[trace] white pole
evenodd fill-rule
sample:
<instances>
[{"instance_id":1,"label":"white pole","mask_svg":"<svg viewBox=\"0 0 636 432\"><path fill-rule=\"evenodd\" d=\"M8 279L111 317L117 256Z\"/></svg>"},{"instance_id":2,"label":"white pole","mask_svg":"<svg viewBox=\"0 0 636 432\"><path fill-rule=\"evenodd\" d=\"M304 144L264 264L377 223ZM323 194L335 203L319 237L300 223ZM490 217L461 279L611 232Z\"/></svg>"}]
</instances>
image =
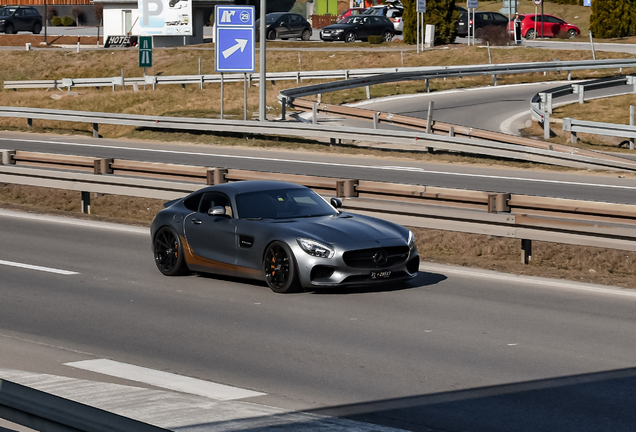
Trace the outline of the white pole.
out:
<instances>
[{"instance_id":1,"label":"white pole","mask_svg":"<svg viewBox=\"0 0 636 432\"><path fill-rule=\"evenodd\" d=\"M419 55L419 15L420 15L418 11L416 14L416 38L417 52Z\"/></svg>"},{"instance_id":2,"label":"white pole","mask_svg":"<svg viewBox=\"0 0 636 432\"><path fill-rule=\"evenodd\" d=\"M266 0L260 0L260 26L259 31L260 35L259 54L260 65L259 76L259 121L266 121L266 24L265 26L266 18Z\"/></svg>"}]
</instances>

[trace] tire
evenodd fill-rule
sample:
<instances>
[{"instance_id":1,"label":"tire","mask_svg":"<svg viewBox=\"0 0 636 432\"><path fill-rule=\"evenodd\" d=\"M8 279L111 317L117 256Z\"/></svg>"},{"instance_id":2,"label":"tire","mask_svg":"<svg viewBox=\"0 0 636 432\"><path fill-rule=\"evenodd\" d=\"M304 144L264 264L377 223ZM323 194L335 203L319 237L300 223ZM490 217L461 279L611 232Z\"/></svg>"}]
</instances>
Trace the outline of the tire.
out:
<instances>
[{"instance_id":1,"label":"tire","mask_svg":"<svg viewBox=\"0 0 636 432\"><path fill-rule=\"evenodd\" d=\"M15 33L14 28L12 24L7 24L5 28L5 34L13 34Z\"/></svg>"},{"instance_id":2,"label":"tire","mask_svg":"<svg viewBox=\"0 0 636 432\"><path fill-rule=\"evenodd\" d=\"M351 31L347 33L346 34L344 38L345 43L350 43L355 42L356 38L356 34L353 32Z\"/></svg>"},{"instance_id":3,"label":"tire","mask_svg":"<svg viewBox=\"0 0 636 432\"><path fill-rule=\"evenodd\" d=\"M186 274L188 272L184 257L183 248L180 238L174 229L165 225L157 231L153 243L155 263L160 272L167 276L174 276Z\"/></svg>"},{"instance_id":4,"label":"tire","mask_svg":"<svg viewBox=\"0 0 636 432\"><path fill-rule=\"evenodd\" d=\"M296 263L291 250L288 245L282 242L276 241L269 245L264 255L263 264L263 270L266 282L272 291L279 293L287 293L298 292L301 288L298 279Z\"/></svg>"},{"instance_id":5,"label":"tire","mask_svg":"<svg viewBox=\"0 0 636 432\"><path fill-rule=\"evenodd\" d=\"M474 37L480 39L483 35L483 30L482 28L478 28L474 30L476 31L475 32Z\"/></svg>"},{"instance_id":6,"label":"tire","mask_svg":"<svg viewBox=\"0 0 636 432\"><path fill-rule=\"evenodd\" d=\"M275 40L276 38L276 32L275 30L271 30L267 32L267 36L266 39L269 40Z\"/></svg>"},{"instance_id":7,"label":"tire","mask_svg":"<svg viewBox=\"0 0 636 432\"><path fill-rule=\"evenodd\" d=\"M301 36L301 40L305 41L309 41L311 38L312 33L310 30L306 29L302 32Z\"/></svg>"},{"instance_id":8,"label":"tire","mask_svg":"<svg viewBox=\"0 0 636 432\"><path fill-rule=\"evenodd\" d=\"M531 29L527 31L525 38L528 39L534 39L536 38L536 34L534 30L535 29Z\"/></svg>"},{"instance_id":9,"label":"tire","mask_svg":"<svg viewBox=\"0 0 636 432\"><path fill-rule=\"evenodd\" d=\"M576 31L574 29L570 29L568 32L568 38L571 39L575 38L577 35Z\"/></svg>"},{"instance_id":10,"label":"tire","mask_svg":"<svg viewBox=\"0 0 636 432\"><path fill-rule=\"evenodd\" d=\"M34 27L33 28L33 34L40 34L42 27L43 26L39 23L35 23Z\"/></svg>"},{"instance_id":11,"label":"tire","mask_svg":"<svg viewBox=\"0 0 636 432\"><path fill-rule=\"evenodd\" d=\"M392 32L388 31L385 31L383 35L383 38L385 42L391 42L394 36Z\"/></svg>"}]
</instances>

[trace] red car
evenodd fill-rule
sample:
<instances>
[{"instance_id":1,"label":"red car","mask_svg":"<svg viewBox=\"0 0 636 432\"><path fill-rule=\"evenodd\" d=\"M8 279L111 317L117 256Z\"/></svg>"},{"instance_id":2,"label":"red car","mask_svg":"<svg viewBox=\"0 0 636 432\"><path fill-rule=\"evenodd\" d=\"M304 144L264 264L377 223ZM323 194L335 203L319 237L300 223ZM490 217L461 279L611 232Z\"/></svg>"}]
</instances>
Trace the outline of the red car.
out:
<instances>
[{"instance_id":1,"label":"red car","mask_svg":"<svg viewBox=\"0 0 636 432\"><path fill-rule=\"evenodd\" d=\"M534 39L538 37L556 37L560 35L567 35L568 38L573 38L580 34L580 30L577 26L570 24L559 18L551 15L531 14L520 14L519 18L521 22L521 36L526 39ZM510 32L513 32L513 21L508 26ZM542 30L542 16L543 18L543 33Z\"/></svg>"},{"instance_id":2,"label":"red car","mask_svg":"<svg viewBox=\"0 0 636 432\"><path fill-rule=\"evenodd\" d=\"M358 15L363 13L367 8L350 8L338 15L337 19L338 23L341 19L354 15Z\"/></svg>"}]
</instances>

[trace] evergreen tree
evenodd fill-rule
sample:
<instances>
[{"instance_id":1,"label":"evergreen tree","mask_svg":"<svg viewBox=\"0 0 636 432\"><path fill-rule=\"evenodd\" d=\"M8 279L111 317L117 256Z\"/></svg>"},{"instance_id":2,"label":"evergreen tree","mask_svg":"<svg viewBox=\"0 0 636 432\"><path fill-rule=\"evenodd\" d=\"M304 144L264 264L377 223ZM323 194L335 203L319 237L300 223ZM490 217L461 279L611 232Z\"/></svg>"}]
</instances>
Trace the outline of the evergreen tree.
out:
<instances>
[{"instance_id":1,"label":"evergreen tree","mask_svg":"<svg viewBox=\"0 0 636 432\"><path fill-rule=\"evenodd\" d=\"M634 27L633 18L633 9L636 5L634 0L592 0L592 13L590 17L590 29L594 37L601 38L615 38L628 36Z\"/></svg>"},{"instance_id":2,"label":"evergreen tree","mask_svg":"<svg viewBox=\"0 0 636 432\"><path fill-rule=\"evenodd\" d=\"M427 0L427 11L424 15L424 27L420 28L420 32L424 31L426 25L429 24L435 25L435 44L446 44L454 42L458 29L459 13L456 8L455 0ZM417 35L417 21L416 0L402 0L405 9L404 16L404 42L410 44L415 44Z\"/></svg>"}]
</instances>

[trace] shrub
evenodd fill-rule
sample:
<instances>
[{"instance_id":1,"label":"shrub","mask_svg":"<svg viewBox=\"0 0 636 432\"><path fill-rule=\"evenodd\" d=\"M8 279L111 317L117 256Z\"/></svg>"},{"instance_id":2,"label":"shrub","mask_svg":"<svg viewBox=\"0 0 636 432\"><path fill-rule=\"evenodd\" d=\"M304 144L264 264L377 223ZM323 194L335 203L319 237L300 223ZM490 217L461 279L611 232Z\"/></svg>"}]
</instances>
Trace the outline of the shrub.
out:
<instances>
[{"instance_id":1,"label":"shrub","mask_svg":"<svg viewBox=\"0 0 636 432\"><path fill-rule=\"evenodd\" d=\"M383 36L379 35L372 35L368 37L368 42L371 44L381 44L385 41L384 40Z\"/></svg>"},{"instance_id":2,"label":"shrub","mask_svg":"<svg viewBox=\"0 0 636 432\"><path fill-rule=\"evenodd\" d=\"M54 26L62 26L62 18L61 18L58 16L53 16L51 19L51 25Z\"/></svg>"},{"instance_id":3,"label":"shrub","mask_svg":"<svg viewBox=\"0 0 636 432\"><path fill-rule=\"evenodd\" d=\"M61 20L61 25L64 26L70 26L74 25L74 21L71 17L67 16L63 16Z\"/></svg>"},{"instance_id":4,"label":"shrub","mask_svg":"<svg viewBox=\"0 0 636 432\"><path fill-rule=\"evenodd\" d=\"M488 26L483 29L481 37L482 43L488 43L492 46L505 46L509 44L510 38L509 34L506 28L498 26Z\"/></svg>"},{"instance_id":5,"label":"shrub","mask_svg":"<svg viewBox=\"0 0 636 432\"><path fill-rule=\"evenodd\" d=\"M458 28L459 14L455 5L455 0L427 0L427 11L424 15L424 26L428 24L435 25L435 45L453 43L457 35ZM404 42L410 44L416 44L417 24L416 0L401 0L404 7Z\"/></svg>"}]
</instances>

